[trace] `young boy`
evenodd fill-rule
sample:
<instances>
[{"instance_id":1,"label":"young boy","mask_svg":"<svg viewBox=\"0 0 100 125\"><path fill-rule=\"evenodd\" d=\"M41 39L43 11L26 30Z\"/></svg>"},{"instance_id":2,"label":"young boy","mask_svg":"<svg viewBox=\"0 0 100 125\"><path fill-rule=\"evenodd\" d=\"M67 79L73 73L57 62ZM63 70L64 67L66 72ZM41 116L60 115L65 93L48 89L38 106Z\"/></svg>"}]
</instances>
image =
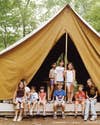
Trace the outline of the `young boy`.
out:
<instances>
[{"instance_id":1,"label":"young boy","mask_svg":"<svg viewBox=\"0 0 100 125\"><path fill-rule=\"evenodd\" d=\"M89 116L89 109L91 109L91 110L92 118L91 116L90 120L93 121L97 119L96 109L95 111L95 105L97 101L98 90L97 89L95 86L95 85L91 79L88 79L87 82L86 97L87 97L86 102L85 112L84 117L84 121L87 121Z\"/></svg>"},{"instance_id":2,"label":"young boy","mask_svg":"<svg viewBox=\"0 0 100 125\"><path fill-rule=\"evenodd\" d=\"M78 105L81 104L82 108L82 117L84 115L85 101L85 92L83 90L83 85L80 84L78 88L78 92L76 92L75 97L75 119L77 117L78 109Z\"/></svg>"},{"instance_id":3,"label":"young boy","mask_svg":"<svg viewBox=\"0 0 100 125\"><path fill-rule=\"evenodd\" d=\"M30 115L33 115L33 110L35 107L37 103L38 97L38 93L36 92L36 88L33 86L32 85L29 97L28 107L29 109Z\"/></svg>"},{"instance_id":4,"label":"young boy","mask_svg":"<svg viewBox=\"0 0 100 125\"><path fill-rule=\"evenodd\" d=\"M59 64L60 65L56 67L55 70L55 79L56 85L58 83L63 84L64 82L64 62L61 60Z\"/></svg>"},{"instance_id":5,"label":"young boy","mask_svg":"<svg viewBox=\"0 0 100 125\"><path fill-rule=\"evenodd\" d=\"M51 68L49 73L50 83L50 101L51 99L54 88L55 80L55 73L56 63L54 63L52 64L52 68Z\"/></svg>"},{"instance_id":6,"label":"young boy","mask_svg":"<svg viewBox=\"0 0 100 125\"><path fill-rule=\"evenodd\" d=\"M65 103L64 98L66 95L65 91L62 89L63 85L59 83L57 85L57 90L54 91L54 95L53 95L55 100L54 105L54 119L57 119L57 108L58 106L62 107L62 117L64 120L65 116L64 112L65 108Z\"/></svg>"},{"instance_id":7,"label":"young boy","mask_svg":"<svg viewBox=\"0 0 100 125\"><path fill-rule=\"evenodd\" d=\"M39 99L37 109L37 114L40 114L39 108L40 110L40 105L44 106L43 107L43 114L45 117L46 113L46 94L45 90L43 86L40 87L39 95Z\"/></svg>"}]
</instances>

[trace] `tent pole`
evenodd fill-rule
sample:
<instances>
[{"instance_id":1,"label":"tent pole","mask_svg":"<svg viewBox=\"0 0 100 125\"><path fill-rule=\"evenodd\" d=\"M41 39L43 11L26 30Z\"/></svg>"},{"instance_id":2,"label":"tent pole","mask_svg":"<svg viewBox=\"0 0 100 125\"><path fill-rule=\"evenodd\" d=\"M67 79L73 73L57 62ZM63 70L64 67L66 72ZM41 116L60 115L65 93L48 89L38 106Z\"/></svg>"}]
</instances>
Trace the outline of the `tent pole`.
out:
<instances>
[{"instance_id":1,"label":"tent pole","mask_svg":"<svg viewBox=\"0 0 100 125\"><path fill-rule=\"evenodd\" d=\"M65 48L65 70L67 67L67 60L68 62L67 55L67 51L68 39L68 35L66 31L66 35ZM65 92L67 92L66 81L66 75L65 78L65 85L64 83L65 87L64 85ZM65 99L66 101L66 96Z\"/></svg>"}]
</instances>

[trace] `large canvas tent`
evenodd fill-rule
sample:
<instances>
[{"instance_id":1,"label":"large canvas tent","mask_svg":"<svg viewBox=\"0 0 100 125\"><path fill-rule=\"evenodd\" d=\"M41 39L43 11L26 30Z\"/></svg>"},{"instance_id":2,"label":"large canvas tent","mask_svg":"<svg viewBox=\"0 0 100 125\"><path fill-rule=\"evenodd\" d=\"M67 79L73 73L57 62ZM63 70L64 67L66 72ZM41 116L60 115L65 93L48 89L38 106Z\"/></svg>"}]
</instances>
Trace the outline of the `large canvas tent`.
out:
<instances>
[{"instance_id":1,"label":"large canvas tent","mask_svg":"<svg viewBox=\"0 0 100 125\"><path fill-rule=\"evenodd\" d=\"M99 90L100 90L100 72L99 68L100 64L100 38L99 34L95 31L80 17L79 17L77 13L73 11L73 10L68 4L67 6L63 8L60 12L45 25L41 28L34 32L33 32L24 38L0 53L0 99L11 99L16 88L18 84L21 79L25 78L28 82L29 83L39 69L40 67L43 63L51 49L55 46L60 38L66 33L69 35L73 42L89 74L95 83ZM63 47L63 42L62 45Z\"/></svg>"}]
</instances>

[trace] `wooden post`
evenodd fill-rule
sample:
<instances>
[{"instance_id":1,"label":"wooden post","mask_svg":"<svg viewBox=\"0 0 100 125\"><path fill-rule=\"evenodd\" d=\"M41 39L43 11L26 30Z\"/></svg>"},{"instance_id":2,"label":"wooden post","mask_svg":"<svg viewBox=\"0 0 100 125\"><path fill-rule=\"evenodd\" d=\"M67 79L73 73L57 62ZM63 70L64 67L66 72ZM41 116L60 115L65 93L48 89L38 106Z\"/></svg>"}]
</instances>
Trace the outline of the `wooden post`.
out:
<instances>
[{"instance_id":1,"label":"wooden post","mask_svg":"<svg viewBox=\"0 0 100 125\"><path fill-rule=\"evenodd\" d=\"M65 48L65 70L67 67L67 60L68 62L67 57L67 47L68 43L67 38L68 40L68 35L66 31L66 35ZM67 92L66 81L66 75L65 78L65 87L64 85L65 92ZM66 101L66 98L65 99Z\"/></svg>"}]
</instances>

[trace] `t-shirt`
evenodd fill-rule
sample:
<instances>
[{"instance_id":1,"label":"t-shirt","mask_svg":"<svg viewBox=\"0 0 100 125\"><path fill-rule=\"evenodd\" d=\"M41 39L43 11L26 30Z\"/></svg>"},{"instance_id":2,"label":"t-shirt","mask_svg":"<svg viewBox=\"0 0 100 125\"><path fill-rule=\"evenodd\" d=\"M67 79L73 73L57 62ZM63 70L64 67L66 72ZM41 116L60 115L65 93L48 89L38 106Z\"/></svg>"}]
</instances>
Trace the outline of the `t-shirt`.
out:
<instances>
[{"instance_id":1,"label":"t-shirt","mask_svg":"<svg viewBox=\"0 0 100 125\"><path fill-rule=\"evenodd\" d=\"M64 90L62 89L60 90L55 90L53 96L56 97L57 96L59 100L63 99L61 98L67 95L66 94Z\"/></svg>"},{"instance_id":2,"label":"t-shirt","mask_svg":"<svg viewBox=\"0 0 100 125\"><path fill-rule=\"evenodd\" d=\"M50 68L49 76L50 74L50 79L54 79L55 77L55 69L53 67L51 70Z\"/></svg>"},{"instance_id":3,"label":"t-shirt","mask_svg":"<svg viewBox=\"0 0 100 125\"><path fill-rule=\"evenodd\" d=\"M39 96L41 99L42 101L46 95L46 93L45 92L41 92L40 91Z\"/></svg>"},{"instance_id":4,"label":"t-shirt","mask_svg":"<svg viewBox=\"0 0 100 125\"><path fill-rule=\"evenodd\" d=\"M87 94L89 97L90 98L91 98L95 97L97 90L98 92L97 87L91 86L92 87L87 86L86 90Z\"/></svg>"},{"instance_id":5,"label":"t-shirt","mask_svg":"<svg viewBox=\"0 0 100 125\"><path fill-rule=\"evenodd\" d=\"M75 98L79 100L81 100L86 98L85 93L84 91L79 91L75 94Z\"/></svg>"},{"instance_id":6,"label":"t-shirt","mask_svg":"<svg viewBox=\"0 0 100 125\"><path fill-rule=\"evenodd\" d=\"M56 77L56 81L61 82L65 81L64 80L64 74L63 76L64 72L64 67L58 66L57 66L55 70Z\"/></svg>"},{"instance_id":7,"label":"t-shirt","mask_svg":"<svg viewBox=\"0 0 100 125\"><path fill-rule=\"evenodd\" d=\"M30 94L30 99L33 100L33 101L38 99L38 93L36 92Z\"/></svg>"},{"instance_id":8,"label":"t-shirt","mask_svg":"<svg viewBox=\"0 0 100 125\"><path fill-rule=\"evenodd\" d=\"M25 92L28 93L30 92L30 88L26 86L25 88Z\"/></svg>"}]
</instances>

